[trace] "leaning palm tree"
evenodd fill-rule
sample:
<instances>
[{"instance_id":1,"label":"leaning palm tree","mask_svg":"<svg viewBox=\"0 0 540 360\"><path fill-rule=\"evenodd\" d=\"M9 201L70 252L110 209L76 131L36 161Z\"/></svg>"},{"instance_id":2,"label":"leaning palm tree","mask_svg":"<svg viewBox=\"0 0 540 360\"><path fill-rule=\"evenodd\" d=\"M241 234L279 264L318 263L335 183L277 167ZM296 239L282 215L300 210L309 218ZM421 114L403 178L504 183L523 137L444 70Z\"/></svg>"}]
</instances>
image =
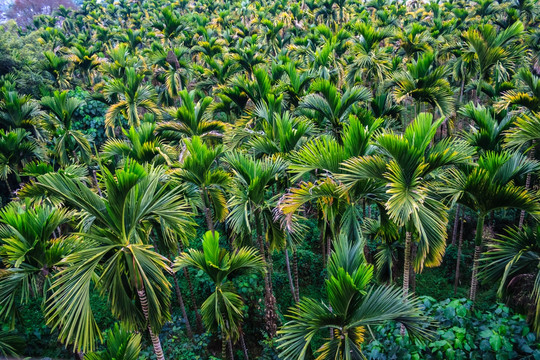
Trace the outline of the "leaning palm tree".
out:
<instances>
[{"instance_id":1,"label":"leaning palm tree","mask_svg":"<svg viewBox=\"0 0 540 360\"><path fill-rule=\"evenodd\" d=\"M127 120L130 126L140 127L142 111L154 114L159 115L160 111L157 105L157 95L153 86L149 84L144 83L144 75L140 74L132 66L125 69L124 77L119 78L115 78L109 81L104 85L103 92L104 97L112 104L109 108L105 116L105 123L108 128L114 128L119 122L120 115Z\"/></svg>"},{"instance_id":2,"label":"leaning palm tree","mask_svg":"<svg viewBox=\"0 0 540 360\"><path fill-rule=\"evenodd\" d=\"M248 359L248 353L244 343L241 325L243 317L242 308L244 303L241 297L237 294L231 280L235 277L250 271L255 272L262 272L265 268L263 259L254 248L244 247L237 249L232 253L219 246L219 233L208 231L203 236L202 245L203 251L192 249L182 253L176 259L172 268L176 271L188 266L201 270L210 278L214 285L214 291L204 302L201 309L205 326L209 329L214 330L219 329L222 333L222 357L225 358L225 348L228 341L232 360L233 347L233 343L240 338L246 359Z\"/></svg>"},{"instance_id":3,"label":"leaning palm tree","mask_svg":"<svg viewBox=\"0 0 540 360\"><path fill-rule=\"evenodd\" d=\"M327 267L328 278L325 282L325 287L328 298L327 304L304 297L298 304L291 308L288 316L290 320L281 328L278 348L281 358L287 360L311 358L313 340L315 336L331 330L332 338L325 338L322 346L317 351L319 360L331 359L349 360L364 358L362 348L369 327L385 324L390 321L397 321L404 325L412 336L423 338L429 337L430 331L428 327L430 320L421 313L419 302L409 296L402 295L398 288L370 284L373 278L373 266L366 263L363 257L361 242L351 242L345 237L341 237L336 243Z\"/></svg>"},{"instance_id":4,"label":"leaning palm tree","mask_svg":"<svg viewBox=\"0 0 540 360\"><path fill-rule=\"evenodd\" d=\"M193 225L188 208L178 189L170 187L163 167L146 167L129 160L113 174L103 167L102 174L103 197L96 194L83 183L59 173L41 175L37 179L38 186L63 200L66 205L79 211L80 219L78 236L85 241L86 248L75 252L65 258L57 275L46 305L46 316L48 324L59 331L59 339L66 343L72 343L75 349L86 352L95 350L94 341L101 336L90 303L90 290L92 286L108 297L112 313L132 328L140 330L147 328L149 332L157 359L164 360L160 339L157 333L170 316L169 311L171 288L165 273L170 273L169 261L154 250L151 235L156 232L164 234L170 241L193 236Z\"/></svg>"},{"instance_id":5,"label":"leaning palm tree","mask_svg":"<svg viewBox=\"0 0 540 360\"><path fill-rule=\"evenodd\" d=\"M488 250L484 255L485 262L481 276L486 281L492 282L499 281L498 295L501 296L505 293L505 288L511 284L514 280L519 281L519 277L529 273L533 279L533 286L530 290L530 295L534 303L535 313L534 311L533 325L537 334L540 334L540 226L537 225L532 227L514 228L507 229L506 234L502 236L498 239L494 239L489 245Z\"/></svg>"},{"instance_id":6,"label":"leaning palm tree","mask_svg":"<svg viewBox=\"0 0 540 360\"><path fill-rule=\"evenodd\" d=\"M511 208L523 210L535 214L540 214L539 197L516 183L528 173L538 171L540 166L537 162L528 159L522 155L517 153L502 152L498 153L488 152L478 159L478 166L474 167L470 166L465 167L461 170L453 169L447 179L443 191L452 196L453 200L476 212L477 220L474 257L470 293L470 300L475 300L477 291L479 262L484 243L484 225L486 217L494 210Z\"/></svg>"},{"instance_id":7,"label":"leaning palm tree","mask_svg":"<svg viewBox=\"0 0 540 360\"><path fill-rule=\"evenodd\" d=\"M54 153L61 165L67 165L72 162L79 162L79 158L83 163L88 163L92 153L89 136L78 130L73 129L74 112L82 105L83 101L75 98L69 97L67 91L61 92L55 91L52 96L42 98L41 103L46 112L43 118L43 125L53 135Z\"/></svg>"}]
</instances>

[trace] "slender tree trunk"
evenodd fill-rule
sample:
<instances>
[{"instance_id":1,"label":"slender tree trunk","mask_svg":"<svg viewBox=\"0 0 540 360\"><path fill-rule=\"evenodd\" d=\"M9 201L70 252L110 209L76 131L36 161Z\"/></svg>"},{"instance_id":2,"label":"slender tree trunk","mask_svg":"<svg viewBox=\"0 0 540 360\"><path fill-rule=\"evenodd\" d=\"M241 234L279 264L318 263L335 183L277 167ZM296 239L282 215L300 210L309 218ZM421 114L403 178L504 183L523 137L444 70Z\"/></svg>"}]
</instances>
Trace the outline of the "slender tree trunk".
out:
<instances>
[{"instance_id":1,"label":"slender tree trunk","mask_svg":"<svg viewBox=\"0 0 540 360\"><path fill-rule=\"evenodd\" d=\"M92 176L96 187L98 191L98 193L100 197L102 196L102 192L100 188L99 183L97 179L96 172L95 170L92 170Z\"/></svg>"},{"instance_id":2,"label":"slender tree trunk","mask_svg":"<svg viewBox=\"0 0 540 360\"><path fill-rule=\"evenodd\" d=\"M403 296L408 296L409 290L410 273L411 263L411 234L408 230L406 233L405 243L404 256L404 264L403 287Z\"/></svg>"},{"instance_id":3,"label":"slender tree trunk","mask_svg":"<svg viewBox=\"0 0 540 360\"><path fill-rule=\"evenodd\" d=\"M239 330L239 336L242 349L242 350L244 354L244 360L249 360L249 355L247 347L245 341L242 327L240 325Z\"/></svg>"},{"instance_id":4,"label":"slender tree trunk","mask_svg":"<svg viewBox=\"0 0 540 360\"><path fill-rule=\"evenodd\" d=\"M160 340L158 335L154 334L153 329L152 331L151 325L148 321L149 318L148 313L148 303L145 290L143 289L137 291L143 313L146 320L148 324L148 329L150 336L151 340L157 360L165 360Z\"/></svg>"},{"instance_id":5,"label":"slender tree trunk","mask_svg":"<svg viewBox=\"0 0 540 360\"><path fill-rule=\"evenodd\" d=\"M476 232L475 239L475 247L472 274L470 293L470 300L475 301L478 283L478 278L477 273L478 275L479 260L482 248L483 236L483 230L485 219L485 214L480 214L478 219Z\"/></svg>"},{"instance_id":6,"label":"slender tree trunk","mask_svg":"<svg viewBox=\"0 0 540 360\"><path fill-rule=\"evenodd\" d=\"M522 209L520 213L519 224L519 229L523 228L526 212ZM529 152L528 157L530 160L534 159L536 141L533 140L531 149ZM531 185L531 180L532 174L528 173L526 177L526 180L525 187L528 191L529 190Z\"/></svg>"},{"instance_id":7,"label":"slender tree trunk","mask_svg":"<svg viewBox=\"0 0 540 360\"><path fill-rule=\"evenodd\" d=\"M411 245L411 251L410 272L410 285L409 283L411 293L414 293L416 289L416 275L414 263L415 263L418 247L418 243L414 241Z\"/></svg>"},{"instance_id":8,"label":"slender tree trunk","mask_svg":"<svg viewBox=\"0 0 540 360\"><path fill-rule=\"evenodd\" d=\"M456 244L457 234L459 223L461 208L460 209L460 204L457 204L456 206L454 223L453 228L452 236L452 240L451 244L454 245Z\"/></svg>"},{"instance_id":9,"label":"slender tree trunk","mask_svg":"<svg viewBox=\"0 0 540 360\"><path fill-rule=\"evenodd\" d=\"M210 206L209 202L210 203L208 195L206 188L202 189L204 200L204 209L203 209L208 229L212 232L213 235L215 235L215 229L211 213L209 206Z\"/></svg>"},{"instance_id":10,"label":"slender tree trunk","mask_svg":"<svg viewBox=\"0 0 540 360\"><path fill-rule=\"evenodd\" d=\"M188 272L187 268L183 268L184 275L187 281L188 285L188 289L190 293L190 297L192 304L196 317L197 331L201 334L204 330L202 322L202 319L199 313L197 303L195 298L194 291L189 272ZM182 251L184 250L182 242L179 242L180 250Z\"/></svg>"},{"instance_id":11,"label":"slender tree trunk","mask_svg":"<svg viewBox=\"0 0 540 360\"><path fill-rule=\"evenodd\" d=\"M295 285L295 301L298 302L299 300L299 283L298 264L298 255L297 250L295 247L293 250L293 270Z\"/></svg>"},{"instance_id":12,"label":"slender tree trunk","mask_svg":"<svg viewBox=\"0 0 540 360\"><path fill-rule=\"evenodd\" d=\"M262 225L259 218L259 214L255 213L256 230L257 234L257 240L260 252L267 272L264 273L263 276L265 284L265 317L266 327L268 334L271 338L275 337L277 329L277 316L275 308L276 304L276 301L272 291L270 272L269 265L266 259L264 242L263 237Z\"/></svg>"},{"instance_id":13,"label":"slender tree trunk","mask_svg":"<svg viewBox=\"0 0 540 360\"><path fill-rule=\"evenodd\" d=\"M233 345L231 340L230 337L228 341L229 349L229 355L231 360L234 360L234 356Z\"/></svg>"},{"instance_id":14,"label":"slender tree trunk","mask_svg":"<svg viewBox=\"0 0 540 360\"><path fill-rule=\"evenodd\" d=\"M406 233L404 255L404 263L403 286L403 296L407 298L409 291L410 272L411 266L411 234L408 230ZM400 331L402 336L406 335L405 334L405 327L402 323Z\"/></svg>"},{"instance_id":15,"label":"slender tree trunk","mask_svg":"<svg viewBox=\"0 0 540 360\"><path fill-rule=\"evenodd\" d=\"M458 295L457 294L457 290L459 282L460 272L460 265L462 253L463 235L464 227L464 223L463 214L461 217L459 238L457 255L456 264L455 276L454 289L454 296Z\"/></svg>"},{"instance_id":16,"label":"slender tree trunk","mask_svg":"<svg viewBox=\"0 0 540 360\"><path fill-rule=\"evenodd\" d=\"M226 353L227 343L225 337L225 335L222 330L221 337L221 341L222 345L221 352L221 357L222 359L226 359Z\"/></svg>"},{"instance_id":17,"label":"slender tree trunk","mask_svg":"<svg viewBox=\"0 0 540 360\"><path fill-rule=\"evenodd\" d=\"M296 303L296 292L294 286L291 270L288 251L289 250L285 249L285 261L286 265L287 273L288 278L291 292L292 296Z\"/></svg>"},{"instance_id":18,"label":"slender tree trunk","mask_svg":"<svg viewBox=\"0 0 540 360\"><path fill-rule=\"evenodd\" d=\"M178 302L186 325L186 329L188 337L191 339L193 338L193 334L185 306L181 292L176 275L175 273L173 276L176 293Z\"/></svg>"}]
</instances>

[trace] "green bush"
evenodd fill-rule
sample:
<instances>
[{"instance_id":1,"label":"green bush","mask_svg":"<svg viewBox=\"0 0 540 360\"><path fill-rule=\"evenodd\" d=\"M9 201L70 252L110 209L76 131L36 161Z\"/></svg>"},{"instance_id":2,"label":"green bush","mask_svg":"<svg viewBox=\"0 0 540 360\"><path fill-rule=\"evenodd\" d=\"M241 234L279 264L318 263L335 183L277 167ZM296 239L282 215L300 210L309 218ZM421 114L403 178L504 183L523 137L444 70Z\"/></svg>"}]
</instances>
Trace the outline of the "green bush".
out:
<instances>
[{"instance_id":1,"label":"green bush","mask_svg":"<svg viewBox=\"0 0 540 360\"><path fill-rule=\"evenodd\" d=\"M393 323L373 329L375 340L366 345L364 352L368 359L443 359L447 360L460 359L521 359L525 358L540 359L540 348L535 335L531 330L522 316L513 314L509 308L502 304L492 307L491 311L473 310L471 302L464 299L448 300L437 302L432 297L422 297L423 305L427 315L432 316L437 323L437 329L432 340L426 343L411 340L408 336L402 337L400 333L400 328L398 324Z\"/></svg>"}]
</instances>

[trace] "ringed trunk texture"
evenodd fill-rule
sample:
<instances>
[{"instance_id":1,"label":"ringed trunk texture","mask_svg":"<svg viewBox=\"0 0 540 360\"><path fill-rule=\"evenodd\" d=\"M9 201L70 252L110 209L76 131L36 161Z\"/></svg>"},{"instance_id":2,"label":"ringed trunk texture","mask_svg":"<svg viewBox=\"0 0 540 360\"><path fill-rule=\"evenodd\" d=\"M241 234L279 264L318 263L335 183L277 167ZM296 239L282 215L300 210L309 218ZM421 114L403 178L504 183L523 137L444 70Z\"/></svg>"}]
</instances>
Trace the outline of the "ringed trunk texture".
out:
<instances>
[{"instance_id":1,"label":"ringed trunk texture","mask_svg":"<svg viewBox=\"0 0 540 360\"><path fill-rule=\"evenodd\" d=\"M410 273L411 263L411 234L408 230L406 233L404 256L404 264L403 287L403 295L404 297L408 296L409 290Z\"/></svg>"},{"instance_id":2,"label":"ringed trunk texture","mask_svg":"<svg viewBox=\"0 0 540 360\"><path fill-rule=\"evenodd\" d=\"M478 284L478 279L477 275L478 271L478 266L481 250L481 246L475 246L474 257L474 261L473 265L472 276L470 294L470 300L475 301Z\"/></svg>"},{"instance_id":3,"label":"ringed trunk texture","mask_svg":"<svg viewBox=\"0 0 540 360\"><path fill-rule=\"evenodd\" d=\"M411 244L411 254L410 271L410 275L409 273L410 278L410 282L409 284L411 293L414 293L416 289L416 276L415 267L414 265L417 254L418 246L418 244L419 243L415 242Z\"/></svg>"},{"instance_id":4,"label":"ringed trunk texture","mask_svg":"<svg viewBox=\"0 0 540 360\"><path fill-rule=\"evenodd\" d=\"M265 295L264 299L265 305L265 320L267 333L272 338L276 336L277 326L276 301L272 291L271 277L271 269L267 260L264 243L261 225L258 214L256 213L255 217L257 236L257 241L266 271L263 276L265 285Z\"/></svg>"},{"instance_id":5,"label":"ringed trunk texture","mask_svg":"<svg viewBox=\"0 0 540 360\"><path fill-rule=\"evenodd\" d=\"M463 238L464 222L463 218L461 218L461 223L459 237L457 256L456 263L455 277L454 288L454 295L458 294L457 293L457 288L459 283L460 271L460 266L462 251Z\"/></svg>"},{"instance_id":6,"label":"ringed trunk texture","mask_svg":"<svg viewBox=\"0 0 540 360\"><path fill-rule=\"evenodd\" d=\"M298 264L298 257L297 248L293 249L293 270L295 286L295 297L297 303L299 300L299 283Z\"/></svg>"},{"instance_id":7,"label":"ringed trunk texture","mask_svg":"<svg viewBox=\"0 0 540 360\"><path fill-rule=\"evenodd\" d=\"M148 323L148 329L154 350L157 360L165 360L165 359L158 334L157 336L152 330L151 325ZM148 322L148 303L145 290L143 289L137 291L143 313L146 320Z\"/></svg>"},{"instance_id":8,"label":"ringed trunk texture","mask_svg":"<svg viewBox=\"0 0 540 360\"><path fill-rule=\"evenodd\" d=\"M479 260L482 248L483 238L483 229L486 215L480 214L477 222L477 226L475 238L475 244L474 259L472 273L471 283L470 294L469 293L470 300L475 301L478 284L478 274Z\"/></svg>"},{"instance_id":9,"label":"ringed trunk texture","mask_svg":"<svg viewBox=\"0 0 540 360\"><path fill-rule=\"evenodd\" d=\"M405 246L404 263L403 286L403 297L407 297L409 293L410 270L411 268L411 232L407 231L406 233ZM405 334L405 326L401 323L400 332L403 337Z\"/></svg>"}]
</instances>

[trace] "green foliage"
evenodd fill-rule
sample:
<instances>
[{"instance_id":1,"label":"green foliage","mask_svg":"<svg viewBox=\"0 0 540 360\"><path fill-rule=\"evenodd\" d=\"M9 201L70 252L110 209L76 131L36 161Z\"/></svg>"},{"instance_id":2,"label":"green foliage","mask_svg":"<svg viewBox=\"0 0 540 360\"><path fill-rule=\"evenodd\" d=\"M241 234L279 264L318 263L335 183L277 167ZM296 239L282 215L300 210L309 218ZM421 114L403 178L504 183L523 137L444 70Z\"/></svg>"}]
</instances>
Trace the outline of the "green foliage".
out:
<instances>
[{"instance_id":1,"label":"green foliage","mask_svg":"<svg viewBox=\"0 0 540 360\"><path fill-rule=\"evenodd\" d=\"M375 339L365 347L364 352L368 359L389 359L393 358L408 359L491 359L540 358L540 349L535 335L530 329L522 316L514 315L509 308L501 304L496 305L488 311L473 310L471 302L464 299L448 300L437 302L432 297L422 297L420 299L426 314L433 318L438 324L438 329L433 339L429 342L424 344L413 341L407 337L402 337L398 328L393 324L373 328Z\"/></svg>"}]
</instances>

